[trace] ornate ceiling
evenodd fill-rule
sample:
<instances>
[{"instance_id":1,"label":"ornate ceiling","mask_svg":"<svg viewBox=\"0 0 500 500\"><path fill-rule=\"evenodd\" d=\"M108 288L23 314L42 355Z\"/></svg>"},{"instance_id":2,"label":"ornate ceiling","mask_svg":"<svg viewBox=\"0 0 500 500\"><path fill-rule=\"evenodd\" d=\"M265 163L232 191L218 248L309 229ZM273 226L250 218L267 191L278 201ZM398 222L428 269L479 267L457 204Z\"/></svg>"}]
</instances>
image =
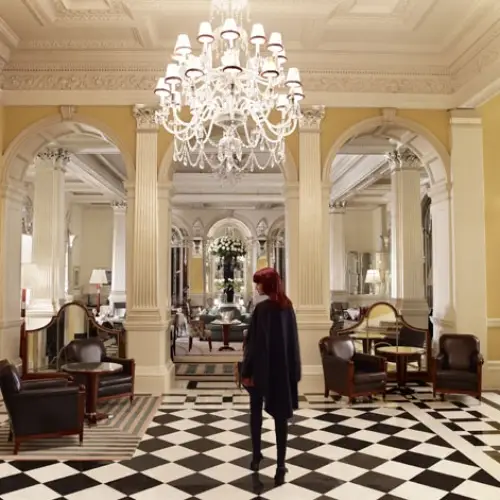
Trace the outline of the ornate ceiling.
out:
<instances>
[{"instance_id":1,"label":"ornate ceiling","mask_svg":"<svg viewBox=\"0 0 500 500\"><path fill-rule=\"evenodd\" d=\"M335 106L455 107L476 104L496 91L496 80L500 70L500 2L496 0L313 0L250 0L252 20L263 23L268 31L282 31L291 63L303 71L304 86L311 102ZM151 90L162 73L176 36L180 31L196 35L198 23L209 16L210 0L0 0L0 56L3 60L2 85L4 102L14 104L79 104L92 103L124 104L155 102Z\"/></svg>"}]
</instances>

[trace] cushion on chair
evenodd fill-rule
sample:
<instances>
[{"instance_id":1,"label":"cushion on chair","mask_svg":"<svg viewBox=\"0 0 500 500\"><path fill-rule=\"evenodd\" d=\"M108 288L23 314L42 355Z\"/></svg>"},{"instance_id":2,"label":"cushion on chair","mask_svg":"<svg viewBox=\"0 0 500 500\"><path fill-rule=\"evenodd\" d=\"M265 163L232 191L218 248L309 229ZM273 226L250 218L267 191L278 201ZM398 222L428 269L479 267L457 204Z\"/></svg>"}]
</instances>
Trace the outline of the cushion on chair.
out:
<instances>
[{"instance_id":1,"label":"cushion on chair","mask_svg":"<svg viewBox=\"0 0 500 500\"><path fill-rule=\"evenodd\" d=\"M132 383L132 376L126 374L119 373L115 374L112 374L101 376L99 382L99 386L101 387L119 384Z\"/></svg>"},{"instance_id":2,"label":"cushion on chair","mask_svg":"<svg viewBox=\"0 0 500 500\"><path fill-rule=\"evenodd\" d=\"M357 385L367 385L386 381L387 377L386 372L367 372L357 371L354 375L354 383Z\"/></svg>"}]
</instances>

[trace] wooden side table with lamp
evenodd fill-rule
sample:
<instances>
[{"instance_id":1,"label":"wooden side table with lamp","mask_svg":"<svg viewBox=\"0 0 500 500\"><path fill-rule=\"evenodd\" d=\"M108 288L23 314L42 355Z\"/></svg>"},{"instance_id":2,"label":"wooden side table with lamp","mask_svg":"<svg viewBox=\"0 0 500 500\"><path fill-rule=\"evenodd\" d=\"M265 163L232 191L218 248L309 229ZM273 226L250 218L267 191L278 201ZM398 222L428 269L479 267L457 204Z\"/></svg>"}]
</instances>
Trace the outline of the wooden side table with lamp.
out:
<instances>
[{"instance_id":1,"label":"wooden side table with lamp","mask_svg":"<svg viewBox=\"0 0 500 500\"><path fill-rule=\"evenodd\" d=\"M107 274L105 269L93 269L89 282L90 285L96 285L97 291L97 307L96 305L97 315L100 311L101 301L101 289L102 285L108 284Z\"/></svg>"}]
</instances>

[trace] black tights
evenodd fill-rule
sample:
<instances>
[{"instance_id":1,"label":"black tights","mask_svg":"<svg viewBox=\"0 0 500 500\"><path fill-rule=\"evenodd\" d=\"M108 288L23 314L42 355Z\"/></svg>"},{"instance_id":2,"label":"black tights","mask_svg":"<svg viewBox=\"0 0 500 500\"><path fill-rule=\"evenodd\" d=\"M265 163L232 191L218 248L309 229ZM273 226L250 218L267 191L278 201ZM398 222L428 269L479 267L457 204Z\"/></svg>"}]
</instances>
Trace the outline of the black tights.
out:
<instances>
[{"instance_id":1,"label":"black tights","mask_svg":"<svg viewBox=\"0 0 500 500\"><path fill-rule=\"evenodd\" d=\"M253 455L254 459L258 460L261 453L261 437L262 421L263 399L262 395L254 388L247 388L250 395L250 402L251 416L250 420L252 445L253 449ZM277 467L284 467L286 455L287 435L287 419L275 419L275 428L277 447Z\"/></svg>"}]
</instances>

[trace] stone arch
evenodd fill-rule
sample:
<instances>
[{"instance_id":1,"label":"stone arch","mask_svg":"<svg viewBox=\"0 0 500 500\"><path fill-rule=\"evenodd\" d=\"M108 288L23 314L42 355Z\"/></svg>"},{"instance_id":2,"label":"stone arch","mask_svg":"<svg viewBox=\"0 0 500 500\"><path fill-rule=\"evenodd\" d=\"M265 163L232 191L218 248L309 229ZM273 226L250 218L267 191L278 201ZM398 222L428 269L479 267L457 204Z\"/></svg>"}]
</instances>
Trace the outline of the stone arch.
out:
<instances>
[{"instance_id":1,"label":"stone arch","mask_svg":"<svg viewBox=\"0 0 500 500\"><path fill-rule=\"evenodd\" d=\"M30 155L35 156L38 151L50 143L41 144L37 139L41 133L64 123L83 125L95 130L95 133L101 136L110 143L115 145L119 150L125 163L126 169L127 181L135 181L135 168L133 159L123 142L111 128L98 120L75 112L70 119L66 119L60 114L55 114L40 120L30 125L17 135L9 145L6 150L4 156L4 167L1 180L4 182L15 181L22 181L25 172L15 168L16 158L22 153L23 156ZM59 136L68 135L66 132Z\"/></svg>"},{"instance_id":2,"label":"stone arch","mask_svg":"<svg viewBox=\"0 0 500 500\"><path fill-rule=\"evenodd\" d=\"M439 184L449 184L450 166L450 155L443 143L430 131L420 124L410 119L397 116L390 116L382 115L361 121L346 129L335 141L331 147L322 168L322 178L325 183L329 183L333 161L340 150L350 139L368 132L380 126L387 126L394 129L400 129L400 134L385 134L390 138L403 142L407 145L421 158L430 180L431 186Z\"/></svg>"},{"instance_id":3,"label":"stone arch","mask_svg":"<svg viewBox=\"0 0 500 500\"><path fill-rule=\"evenodd\" d=\"M207 225L206 234L206 238L211 238L219 229L229 225L233 225L239 229L246 239L255 239L257 236L256 231L252 224L248 221L246 221L242 218L233 216L229 217L219 218Z\"/></svg>"},{"instance_id":4,"label":"stone arch","mask_svg":"<svg viewBox=\"0 0 500 500\"><path fill-rule=\"evenodd\" d=\"M285 216L283 215L275 219L273 223L271 225L268 230L268 236L271 237L280 231L285 229Z\"/></svg>"},{"instance_id":5,"label":"stone arch","mask_svg":"<svg viewBox=\"0 0 500 500\"><path fill-rule=\"evenodd\" d=\"M173 162L174 143L173 139L161 160L159 167L159 182L172 182L174 173ZM285 155L285 163L280 168L287 182L298 182L298 169L293 157L288 148L286 148Z\"/></svg>"},{"instance_id":6,"label":"stone arch","mask_svg":"<svg viewBox=\"0 0 500 500\"><path fill-rule=\"evenodd\" d=\"M184 238L191 238L191 233L190 226L179 214L175 213L172 212L171 217L171 222L172 228L177 228L182 234Z\"/></svg>"}]
</instances>

